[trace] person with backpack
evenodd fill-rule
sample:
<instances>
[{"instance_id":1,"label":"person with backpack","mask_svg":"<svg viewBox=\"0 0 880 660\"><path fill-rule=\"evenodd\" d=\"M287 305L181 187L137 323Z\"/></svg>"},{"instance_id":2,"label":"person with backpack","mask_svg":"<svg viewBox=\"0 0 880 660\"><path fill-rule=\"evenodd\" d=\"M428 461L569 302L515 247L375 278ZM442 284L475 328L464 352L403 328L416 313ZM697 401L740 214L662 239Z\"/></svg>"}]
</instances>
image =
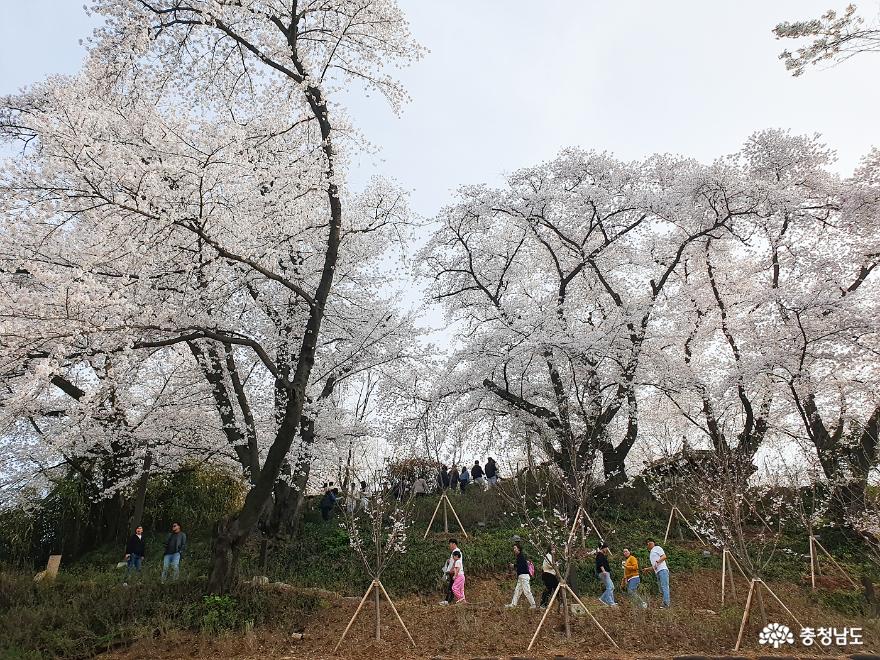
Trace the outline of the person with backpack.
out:
<instances>
[{"instance_id":1,"label":"person with backpack","mask_svg":"<svg viewBox=\"0 0 880 660\"><path fill-rule=\"evenodd\" d=\"M540 604L543 609L548 606L549 600L559 584L559 580L554 563L554 556L555 548L552 543L547 547L547 551L543 558L542 565L542 579L544 586L544 590L541 596Z\"/></svg>"},{"instance_id":2,"label":"person with backpack","mask_svg":"<svg viewBox=\"0 0 880 660\"><path fill-rule=\"evenodd\" d=\"M510 564L511 568L515 568L517 575L517 581L513 596L511 603L505 605L506 608L513 608L517 607L519 601L520 595L524 594L530 605L530 609L536 609L536 604L530 586L530 579L534 572L534 565L527 558L523 550L520 542L515 542L513 548L515 559L515 564Z\"/></svg>"},{"instance_id":3,"label":"person with backpack","mask_svg":"<svg viewBox=\"0 0 880 660\"><path fill-rule=\"evenodd\" d=\"M464 493L468 484L470 480L470 474L468 470L467 466L462 466L459 476L459 484L461 492Z\"/></svg>"},{"instance_id":4,"label":"person with backpack","mask_svg":"<svg viewBox=\"0 0 880 660\"><path fill-rule=\"evenodd\" d=\"M611 574L608 558L611 554L607 543L603 542L597 551L595 560L596 574L605 589L598 600L609 606L615 606L617 605L614 599L614 586Z\"/></svg>"},{"instance_id":5,"label":"person with backpack","mask_svg":"<svg viewBox=\"0 0 880 660\"><path fill-rule=\"evenodd\" d=\"M166 541L163 559L163 565L160 582L164 584L170 568L172 571L172 580L177 580L179 577L179 565L182 554L186 549L187 543L187 536L182 531L180 523L174 522L171 528L171 532Z\"/></svg>"}]
</instances>

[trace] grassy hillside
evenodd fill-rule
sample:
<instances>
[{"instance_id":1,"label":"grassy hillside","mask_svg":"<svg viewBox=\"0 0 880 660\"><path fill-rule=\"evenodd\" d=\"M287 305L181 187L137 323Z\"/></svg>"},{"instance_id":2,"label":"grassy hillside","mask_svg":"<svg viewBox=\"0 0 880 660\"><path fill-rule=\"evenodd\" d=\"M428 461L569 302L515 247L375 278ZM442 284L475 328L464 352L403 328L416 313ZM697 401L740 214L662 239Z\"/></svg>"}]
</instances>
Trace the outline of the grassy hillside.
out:
<instances>
[{"instance_id":1,"label":"grassy hillside","mask_svg":"<svg viewBox=\"0 0 880 660\"><path fill-rule=\"evenodd\" d=\"M298 538L271 547L266 568L258 568L259 547L256 541L242 553L241 581L261 574L296 588L281 590L243 584L231 595L219 598L202 596L210 553L210 534L204 529L188 529L190 548L182 563L182 580L165 586L158 584L163 534L149 534L147 559L142 576L123 586L123 569L112 568L121 559L122 547L104 547L62 567L60 576L53 584L33 584L31 572L6 571L0 575L0 658L88 657L99 652L186 635L205 640L253 635L283 636L332 618L337 636L352 608L343 597L360 597L369 582L337 519L324 523L314 508L308 509ZM474 491L452 498L470 537L465 540L450 517L450 525L466 553L470 599L476 608L489 608L498 622L506 621L500 608L513 591L514 579L508 572L513 537L528 535L506 511L505 503L494 494ZM741 618L744 583L739 584L738 602L719 612L720 554L706 550L686 534L675 534L665 546L673 575L674 629L676 639L707 640L705 625L691 615L695 610L713 610L713 634L728 635ZM859 625L865 615L864 598L831 572L822 581L827 588L815 595L809 592L806 537L793 530L780 547L764 577L814 619ZM440 598L441 567L448 553L440 521L426 540L421 539L437 499L418 500L406 554L394 559L383 578L384 585L414 620ZM600 512L607 541L616 552L626 545L635 550L642 564L647 562L646 536L662 536L667 518L654 504L606 505ZM867 575L877 582L876 567L864 561L858 544L837 533L825 532L823 542L853 576ZM589 559L579 563L575 585L591 607L599 591ZM657 581L649 574L643 581L642 592L656 599ZM540 578L534 579L533 590L539 594Z\"/></svg>"}]
</instances>

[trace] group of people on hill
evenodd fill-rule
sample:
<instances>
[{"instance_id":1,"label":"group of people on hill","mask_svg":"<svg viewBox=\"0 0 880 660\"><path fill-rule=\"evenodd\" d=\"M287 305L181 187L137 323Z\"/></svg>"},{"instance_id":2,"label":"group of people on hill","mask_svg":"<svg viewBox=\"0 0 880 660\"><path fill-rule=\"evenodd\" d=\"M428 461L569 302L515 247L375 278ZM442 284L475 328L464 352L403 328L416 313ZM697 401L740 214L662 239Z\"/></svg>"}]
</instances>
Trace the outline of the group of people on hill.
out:
<instances>
[{"instance_id":1,"label":"group of people on hill","mask_svg":"<svg viewBox=\"0 0 880 660\"><path fill-rule=\"evenodd\" d=\"M356 482L352 481L349 487L349 491L345 499L345 506L349 514L353 514L360 509L366 510L369 506L369 499L372 494L372 490L366 481L361 480L359 486ZM340 494L339 488L335 486L333 482L325 482L323 485L323 494L320 499L319 507L323 521L329 521L333 511L337 504L342 498Z\"/></svg>"},{"instance_id":2,"label":"group of people on hill","mask_svg":"<svg viewBox=\"0 0 880 660\"><path fill-rule=\"evenodd\" d=\"M476 460L470 469L465 465L458 467L453 465L451 469L445 465L441 465L437 478L437 486L441 491L450 490L454 491L459 490L464 493L471 482L482 488L490 488L496 485L498 480L498 468L494 459L490 457L486 460L485 468Z\"/></svg>"},{"instance_id":3,"label":"group of people on hill","mask_svg":"<svg viewBox=\"0 0 880 660\"><path fill-rule=\"evenodd\" d=\"M182 530L181 526L178 522L174 522L165 543L160 581L164 584L170 571L172 580L178 580L180 571L180 560L187 547L187 536ZM124 584L127 584L132 572L140 573L146 557L146 544L143 527L138 525L126 544L125 554L126 568Z\"/></svg>"},{"instance_id":4,"label":"group of people on hill","mask_svg":"<svg viewBox=\"0 0 880 660\"><path fill-rule=\"evenodd\" d=\"M622 577L621 586L635 606L647 609L647 603L639 593L642 572L654 572L657 577L662 597L662 608L670 608L670 583L666 552L650 538L646 540L650 565L640 570L638 558L627 548L623 548ZM449 542L450 555L442 569L446 580L446 593L441 605L466 602L463 552L453 537ZM525 596L532 610L538 607L531 589L531 580L536 571L534 564L528 558L520 541L513 543L514 562L509 567L515 571L517 578L511 602L505 605L508 609L517 607L521 596ZM618 605L614 597L615 589L609 559L612 555L607 543L603 542L595 552L595 572L602 588L599 599L604 605L614 607ZM556 548L551 544L542 558L541 576L544 587L540 601L540 608L546 608L553 593L560 583L555 555ZM568 579L569 587L574 583L571 574Z\"/></svg>"},{"instance_id":5,"label":"group of people on hill","mask_svg":"<svg viewBox=\"0 0 880 660\"><path fill-rule=\"evenodd\" d=\"M452 490L464 493L471 483L482 488L491 488L497 484L499 477L497 463L490 456L483 467L478 459L469 470L467 466L449 468L441 464L434 487L440 491ZM337 505L343 502L350 515L361 509L367 509L372 490L366 481L352 481L344 497L337 486L332 482L324 482L323 493L319 502L319 510L324 521L330 520ZM400 478L394 480L387 485L393 498L400 500L406 499L410 493L415 497L425 497L433 491L432 485L424 474L419 474L412 483Z\"/></svg>"}]
</instances>

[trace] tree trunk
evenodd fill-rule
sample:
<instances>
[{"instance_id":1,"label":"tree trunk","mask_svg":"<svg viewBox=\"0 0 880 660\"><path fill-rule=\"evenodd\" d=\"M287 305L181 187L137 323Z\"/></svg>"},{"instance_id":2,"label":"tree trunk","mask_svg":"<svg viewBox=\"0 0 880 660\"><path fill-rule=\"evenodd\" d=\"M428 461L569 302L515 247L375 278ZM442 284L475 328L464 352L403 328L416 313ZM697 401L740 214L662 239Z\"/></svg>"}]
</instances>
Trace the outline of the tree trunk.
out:
<instances>
[{"instance_id":1,"label":"tree trunk","mask_svg":"<svg viewBox=\"0 0 880 660\"><path fill-rule=\"evenodd\" d=\"M379 589L377 585L374 589L375 609L376 613L375 632L375 639L380 641L381 637L381 626L380 603L380 598Z\"/></svg>"},{"instance_id":2,"label":"tree trunk","mask_svg":"<svg viewBox=\"0 0 880 660\"><path fill-rule=\"evenodd\" d=\"M145 505L146 492L149 480L152 457L151 450L146 451L142 468L142 474L137 484L133 510L129 525L131 534L134 532L135 528L143 524L143 517Z\"/></svg>"},{"instance_id":3,"label":"tree trunk","mask_svg":"<svg viewBox=\"0 0 880 660\"><path fill-rule=\"evenodd\" d=\"M247 537L246 533L242 534L236 524L237 518L228 518L218 522L213 546L213 560L209 575L207 589L209 594L226 594L232 587L234 583L240 549Z\"/></svg>"}]
</instances>

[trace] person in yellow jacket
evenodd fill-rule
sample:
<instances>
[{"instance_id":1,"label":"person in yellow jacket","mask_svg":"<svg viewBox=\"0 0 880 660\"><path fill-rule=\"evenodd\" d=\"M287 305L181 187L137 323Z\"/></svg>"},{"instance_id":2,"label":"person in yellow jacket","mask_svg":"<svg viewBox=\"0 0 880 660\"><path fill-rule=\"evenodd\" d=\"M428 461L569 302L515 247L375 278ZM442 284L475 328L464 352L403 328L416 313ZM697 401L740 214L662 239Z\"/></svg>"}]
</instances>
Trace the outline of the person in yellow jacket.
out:
<instances>
[{"instance_id":1,"label":"person in yellow jacket","mask_svg":"<svg viewBox=\"0 0 880 660\"><path fill-rule=\"evenodd\" d=\"M639 563L637 557L627 548L623 548L623 555L625 559L621 564L624 570L623 583L623 587L632 602L643 609L647 607L646 603L641 597L638 592L640 581Z\"/></svg>"}]
</instances>

